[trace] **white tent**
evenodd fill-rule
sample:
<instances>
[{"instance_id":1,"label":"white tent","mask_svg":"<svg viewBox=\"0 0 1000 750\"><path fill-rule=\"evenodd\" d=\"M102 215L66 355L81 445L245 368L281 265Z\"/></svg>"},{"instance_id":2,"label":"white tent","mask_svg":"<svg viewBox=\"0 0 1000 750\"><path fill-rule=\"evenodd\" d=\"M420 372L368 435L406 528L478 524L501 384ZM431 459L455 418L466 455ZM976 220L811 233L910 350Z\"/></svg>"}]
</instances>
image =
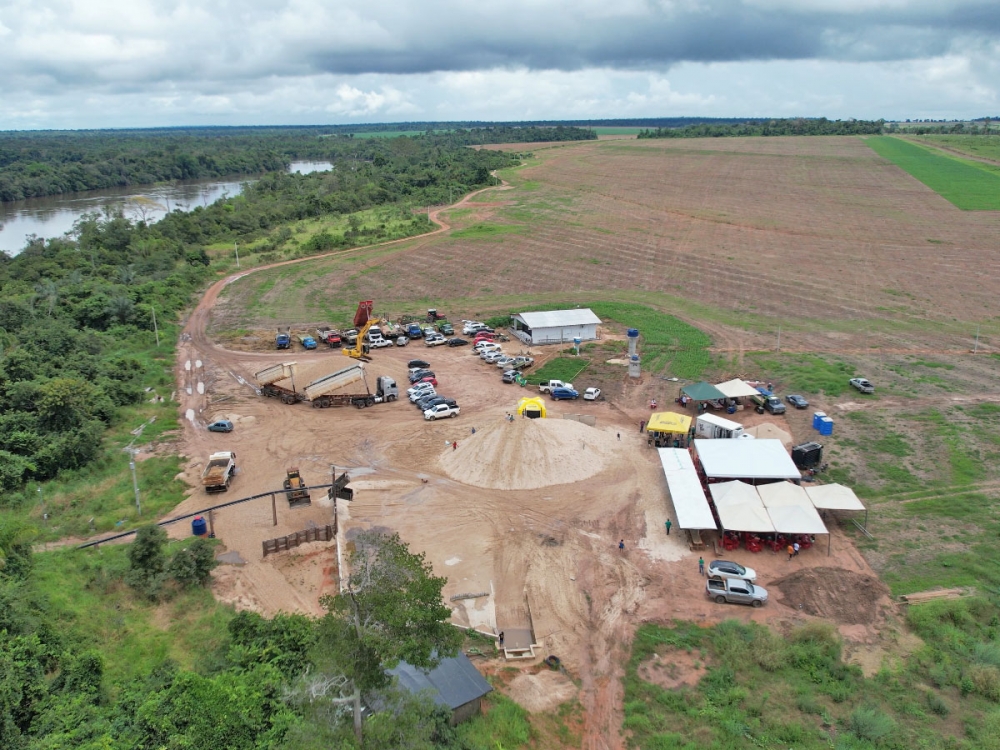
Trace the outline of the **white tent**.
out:
<instances>
[{"instance_id":1,"label":"white tent","mask_svg":"<svg viewBox=\"0 0 1000 750\"><path fill-rule=\"evenodd\" d=\"M667 482L670 495L676 513L679 529L717 529L716 523L693 462L687 449L659 448L658 452Z\"/></svg>"},{"instance_id":2,"label":"white tent","mask_svg":"<svg viewBox=\"0 0 1000 750\"><path fill-rule=\"evenodd\" d=\"M738 481L732 481L708 485L724 530L764 533L773 533L775 528L754 486Z\"/></svg>"},{"instance_id":3,"label":"white tent","mask_svg":"<svg viewBox=\"0 0 1000 750\"><path fill-rule=\"evenodd\" d=\"M778 482L756 487L758 495L766 508L775 528L779 533L790 534L825 534L829 532L803 488L790 482Z\"/></svg>"},{"instance_id":4,"label":"white tent","mask_svg":"<svg viewBox=\"0 0 1000 750\"><path fill-rule=\"evenodd\" d=\"M823 510L862 511L867 509L850 488L839 484L809 486L804 490L815 508Z\"/></svg>"},{"instance_id":5,"label":"white tent","mask_svg":"<svg viewBox=\"0 0 1000 750\"><path fill-rule=\"evenodd\" d=\"M744 479L752 481L767 479L799 479L801 475L781 441L776 439L728 440L697 439L693 442L706 475L711 479Z\"/></svg>"},{"instance_id":6,"label":"white tent","mask_svg":"<svg viewBox=\"0 0 1000 750\"><path fill-rule=\"evenodd\" d=\"M737 398L753 396L758 394L757 389L750 386L744 381L739 379L735 379L714 385L720 391L728 398Z\"/></svg>"}]
</instances>

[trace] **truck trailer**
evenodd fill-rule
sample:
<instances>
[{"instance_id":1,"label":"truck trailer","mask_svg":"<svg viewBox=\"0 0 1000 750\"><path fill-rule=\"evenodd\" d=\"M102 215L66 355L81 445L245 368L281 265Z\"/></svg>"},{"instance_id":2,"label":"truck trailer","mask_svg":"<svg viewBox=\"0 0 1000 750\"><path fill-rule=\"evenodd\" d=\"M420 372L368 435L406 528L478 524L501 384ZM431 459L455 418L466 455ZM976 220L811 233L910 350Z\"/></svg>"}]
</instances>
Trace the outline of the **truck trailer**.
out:
<instances>
[{"instance_id":1,"label":"truck trailer","mask_svg":"<svg viewBox=\"0 0 1000 750\"><path fill-rule=\"evenodd\" d=\"M283 403L292 404L302 401L304 397L302 393L295 390L294 379L294 372L295 362L275 364L255 373L255 377L260 387L260 396L279 398ZM276 384L288 378L292 384L290 389Z\"/></svg>"},{"instance_id":2,"label":"truck trailer","mask_svg":"<svg viewBox=\"0 0 1000 750\"><path fill-rule=\"evenodd\" d=\"M398 389L394 380L387 376L379 376L376 380L376 389L373 394L367 385L363 363L356 363L309 383L303 390L304 395L314 408L323 408L352 405L358 408L363 408L379 403L398 400Z\"/></svg>"},{"instance_id":3,"label":"truck trailer","mask_svg":"<svg viewBox=\"0 0 1000 750\"><path fill-rule=\"evenodd\" d=\"M725 439L740 438L744 436L744 429L742 424L707 413L697 417L695 424L696 437L707 439Z\"/></svg>"}]
</instances>

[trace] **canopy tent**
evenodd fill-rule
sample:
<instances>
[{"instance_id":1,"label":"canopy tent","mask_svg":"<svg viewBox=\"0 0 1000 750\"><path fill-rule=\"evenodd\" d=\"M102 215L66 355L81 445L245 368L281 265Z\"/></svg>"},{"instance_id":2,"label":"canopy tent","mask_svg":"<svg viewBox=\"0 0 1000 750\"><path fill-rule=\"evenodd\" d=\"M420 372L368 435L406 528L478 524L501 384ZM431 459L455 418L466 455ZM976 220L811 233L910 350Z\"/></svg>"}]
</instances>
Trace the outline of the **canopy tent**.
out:
<instances>
[{"instance_id":1,"label":"canopy tent","mask_svg":"<svg viewBox=\"0 0 1000 750\"><path fill-rule=\"evenodd\" d=\"M646 432L655 432L685 434L689 432L692 420L690 416L683 415L672 412L658 412L650 415L646 428Z\"/></svg>"},{"instance_id":2,"label":"canopy tent","mask_svg":"<svg viewBox=\"0 0 1000 750\"><path fill-rule=\"evenodd\" d=\"M700 382L681 387L681 392L695 401L704 401L724 399L726 397L724 393L714 386L706 382Z\"/></svg>"},{"instance_id":3,"label":"canopy tent","mask_svg":"<svg viewBox=\"0 0 1000 750\"><path fill-rule=\"evenodd\" d=\"M811 486L804 490L815 508L822 510L855 511L863 511L867 510L851 488L838 484Z\"/></svg>"},{"instance_id":4,"label":"canopy tent","mask_svg":"<svg viewBox=\"0 0 1000 750\"><path fill-rule=\"evenodd\" d=\"M760 480L800 479L801 474L779 439L731 440L695 439L694 445L703 469L709 479L745 479L753 481Z\"/></svg>"},{"instance_id":5,"label":"canopy tent","mask_svg":"<svg viewBox=\"0 0 1000 750\"><path fill-rule=\"evenodd\" d=\"M760 533L773 533L775 528L754 486L738 481L711 484L709 487L724 530ZM722 442L740 442L738 441L718 441Z\"/></svg>"},{"instance_id":6,"label":"canopy tent","mask_svg":"<svg viewBox=\"0 0 1000 750\"><path fill-rule=\"evenodd\" d=\"M744 429L744 434L760 439L779 439L786 448L791 448L793 441L792 435L771 423L765 422L758 425Z\"/></svg>"},{"instance_id":7,"label":"canopy tent","mask_svg":"<svg viewBox=\"0 0 1000 750\"><path fill-rule=\"evenodd\" d=\"M667 482L670 495L676 513L679 529L717 529L716 523L693 462L688 451L684 449L660 448L658 452Z\"/></svg>"},{"instance_id":8,"label":"canopy tent","mask_svg":"<svg viewBox=\"0 0 1000 750\"><path fill-rule=\"evenodd\" d=\"M752 396L758 393L757 389L749 385L745 381L738 379L734 379L714 386L728 398L739 398Z\"/></svg>"},{"instance_id":9,"label":"canopy tent","mask_svg":"<svg viewBox=\"0 0 1000 750\"><path fill-rule=\"evenodd\" d=\"M517 410L517 414L531 418L543 418L547 416L545 402L539 397L522 397L518 403Z\"/></svg>"},{"instance_id":10,"label":"canopy tent","mask_svg":"<svg viewBox=\"0 0 1000 750\"><path fill-rule=\"evenodd\" d=\"M828 533L827 529L803 488L790 482L778 482L757 487L757 492L767 510L776 530L780 533L789 534L807 534L811 535Z\"/></svg>"}]
</instances>

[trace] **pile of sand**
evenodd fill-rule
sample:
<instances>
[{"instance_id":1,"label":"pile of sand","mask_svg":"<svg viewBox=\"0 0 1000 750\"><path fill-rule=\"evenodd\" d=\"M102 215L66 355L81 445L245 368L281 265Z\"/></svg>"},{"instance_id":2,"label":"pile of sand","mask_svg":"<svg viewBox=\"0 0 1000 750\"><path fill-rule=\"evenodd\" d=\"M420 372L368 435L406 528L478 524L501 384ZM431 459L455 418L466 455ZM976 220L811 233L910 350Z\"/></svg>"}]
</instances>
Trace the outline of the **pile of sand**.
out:
<instances>
[{"instance_id":1,"label":"pile of sand","mask_svg":"<svg viewBox=\"0 0 1000 750\"><path fill-rule=\"evenodd\" d=\"M604 431L572 420L554 419L528 419L517 417L514 422L501 421L483 428L459 442L457 450L446 448L439 461L443 471L451 478L466 484L489 489L522 490L575 482L589 478L603 471L622 444L617 439L614 431Z\"/></svg>"},{"instance_id":2,"label":"pile of sand","mask_svg":"<svg viewBox=\"0 0 1000 750\"><path fill-rule=\"evenodd\" d=\"M781 592L781 603L809 614L831 620L841 624L872 624L881 618L883 608L890 605L888 587L875 577L843 569L829 568L815 568L793 573L769 585Z\"/></svg>"}]
</instances>

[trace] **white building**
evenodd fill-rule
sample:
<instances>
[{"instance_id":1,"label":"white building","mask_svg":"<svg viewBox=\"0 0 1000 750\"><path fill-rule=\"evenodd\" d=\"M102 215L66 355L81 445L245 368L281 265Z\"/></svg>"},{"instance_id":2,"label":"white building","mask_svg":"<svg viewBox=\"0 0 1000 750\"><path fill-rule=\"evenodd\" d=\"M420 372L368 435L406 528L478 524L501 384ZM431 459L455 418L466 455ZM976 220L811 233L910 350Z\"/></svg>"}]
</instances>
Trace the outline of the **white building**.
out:
<instances>
[{"instance_id":1,"label":"white building","mask_svg":"<svg viewBox=\"0 0 1000 750\"><path fill-rule=\"evenodd\" d=\"M589 308L567 310L517 313L511 316L511 327L515 334L525 343L534 345L552 343L572 343L575 337L585 341L595 340L597 336L597 326L602 322Z\"/></svg>"}]
</instances>

